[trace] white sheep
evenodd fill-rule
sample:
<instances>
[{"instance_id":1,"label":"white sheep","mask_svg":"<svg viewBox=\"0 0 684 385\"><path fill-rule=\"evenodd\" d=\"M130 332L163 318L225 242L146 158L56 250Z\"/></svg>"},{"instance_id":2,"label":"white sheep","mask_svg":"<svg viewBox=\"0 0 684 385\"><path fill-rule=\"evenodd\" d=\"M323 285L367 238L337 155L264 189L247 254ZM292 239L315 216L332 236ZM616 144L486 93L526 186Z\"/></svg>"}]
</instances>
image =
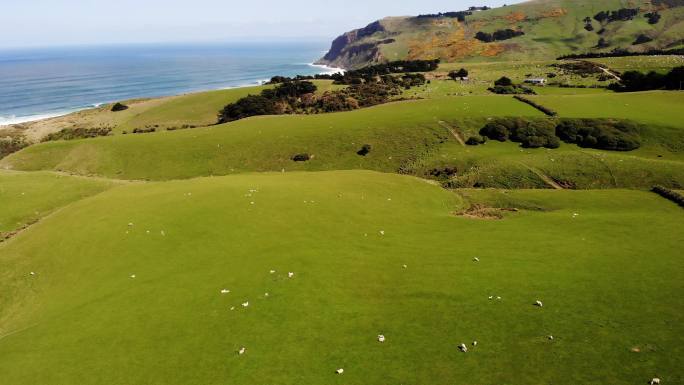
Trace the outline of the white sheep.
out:
<instances>
[{"instance_id":1,"label":"white sheep","mask_svg":"<svg viewBox=\"0 0 684 385\"><path fill-rule=\"evenodd\" d=\"M535 302L535 306L542 307L543 307L543 305L542 301L538 300Z\"/></svg>"},{"instance_id":2,"label":"white sheep","mask_svg":"<svg viewBox=\"0 0 684 385\"><path fill-rule=\"evenodd\" d=\"M270 270L270 274L272 274L276 273L276 270Z\"/></svg>"},{"instance_id":3,"label":"white sheep","mask_svg":"<svg viewBox=\"0 0 684 385\"><path fill-rule=\"evenodd\" d=\"M344 373L344 369L342 368L340 368L336 370L336 373L341 375L342 374Z\"/></svg>"},{"instance_id":4,"label":"white sheep","mask_svg":"<svg viewBox=\"0 0 684 385\"><path fill-rule=\"evenodd\" d=\"M241 347L238 351L239 356L240 355L242 355L246 352L246 348L245 347Z\"/></svg>"},{"instance_id":5,"label":"white sheep","mask_svg":"<svg viewBox=\"0 0 684 385\"><path fill-rule=\"evenodd\" d=\"M382 335L378 335L378 340L379 342L384 343L385 341L385 336L381 334Z\"/></svg>"},{"instance_id":6,"label":"white sheep","mask_svg":"<svg viewBox=\"0 0 684 385\"><path fill-rule=\"evenodd\" d=\"M30 271L30 275L32 276L35 276L36 273L32 271L31 273Z\"/></svg>"},{"instance_id":7,"label":"white sheep","mask_svg":"<svg viewBox=\"0 0 684 385\"><path fill-rule=\"evenodd\" d=\"M243 303L242 304L243 307L247 307L249 306L249 302L247 301Z\"/></svg>"},{"instance_id":8,"label":"white sheep","mask_svg":"<svg viewBox=\"0 0 684 385\"><path fill-rule=\"evenodd\" d=\"M405 264L401 267L403 267L403 269L407 269L408 266Z\"/></svg>"},{"instance_id":9,"label":"white sheep","mask_svg":"<svg viewBox=\"0 0 684 385\"><path fill-rule=\"evenodd\" d=\"M226 294L230 293L230 290L228 289L222 289L221 292L221 294Z\"/></svg>"},{"instance_id":10,"label":"white sheep","mask_svg":"<svg viewBox=\"0 0 684 385\"><path fill-rule=\"evenodd\" d=\"M464 353L468 351L467 346L463 343L459 345L459 349L463 352L464 352Z\"/></svg>"},{"instance_id":11,"label":"white sheep","mask_svg":"<svg viewBox=\"0 0 684 385\"><path fill-rule=\"evenodd\" d=\"M130 277L131 279L135 279L136 277L135 273L134 275L133 273Z\"/></svg>"},{"instance_id":12,"label":"white sheep","mask_svg":"<svg viewBox=\"0 0 684 385\"><path fill-rule=\"evenodd\" d=\"M658 378L653 378L649 383L652 385L656 385L660 384L660 379Z\"/></svg>"},{"instance_id":13,"label":"white sheep","mask_svg":"<svg viewBox=\"0 0 684 385\"><path fill-rule=\"evenodd\" d=\"M383 230L382 230L378 233L380 233L380 235L384 236L385 235L385 231Z\"/></svg>"},{"instance_id":14,"label":"white sheep","mask_svg":"<svg viewBox=\"0 0 684 385\"><path fill-rule=\"evenodd\" d=\"M288 272L288 278L293 278L295 274L294 272Z\"/></svg>"},{"instance_id":15,"label":"white sheep","mask_svg":"<svg viewBox=\"0 0 684 385\"><path fill-rule=\"evenodd\" d=\"M478 342L477 341L473 341L472 345L475 346L479 345L478 344Z\"/></svg>"},{"instance_id":16,"label":"white sheep","mask_svg":"<svg viewBox=\"0 0 684 385\"><path fill-rule=\"evenodd\" d=\"M480 259L477 257L476 257L472 260L475 262L480 262Z\"/></svg>"},{"instance_id":17,"label":"white sheep","mask_svg":"<svg viewBox=\"0 0 684 385\"><path fill-rule=\"evenodd\" d=\"M554 336L553 335L549 335L548 338L550 340L554 340Z\"/></svg>"}]
</instances>

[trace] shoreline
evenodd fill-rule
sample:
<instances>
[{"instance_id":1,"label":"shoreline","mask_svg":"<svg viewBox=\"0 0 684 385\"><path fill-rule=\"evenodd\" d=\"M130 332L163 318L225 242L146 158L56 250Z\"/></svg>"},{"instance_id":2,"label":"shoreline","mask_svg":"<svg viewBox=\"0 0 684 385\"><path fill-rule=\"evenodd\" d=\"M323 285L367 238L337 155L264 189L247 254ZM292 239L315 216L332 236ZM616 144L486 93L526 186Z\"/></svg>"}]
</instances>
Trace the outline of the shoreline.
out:
<instances>
[{"instance_id":1,"label":"shoreline","mask_svg":"<svg viewBox=\"0 0 684 385\"><path fill-rule=\"evenodd\" d=\"M19 116L0 116L0 129L7 129L19 125L29 123L34 123L62 117L82 111L98 108L104 105L131 100L141 99L136 97L130 99L114 101L93 103L87 106L68 109L59 112L49 113L37 113L33 115ZM164 95L148 98L153 99L171 97L191 94L215 91L233 89L256 87L263 85L271 79L263 79L247 84L217 88L204 89L168 95ZM340 72L344 73L345 69L332 67L313 63L307 63L308 66L322 70L315 75L332 74Z\"/></svg>"}]
</instances>

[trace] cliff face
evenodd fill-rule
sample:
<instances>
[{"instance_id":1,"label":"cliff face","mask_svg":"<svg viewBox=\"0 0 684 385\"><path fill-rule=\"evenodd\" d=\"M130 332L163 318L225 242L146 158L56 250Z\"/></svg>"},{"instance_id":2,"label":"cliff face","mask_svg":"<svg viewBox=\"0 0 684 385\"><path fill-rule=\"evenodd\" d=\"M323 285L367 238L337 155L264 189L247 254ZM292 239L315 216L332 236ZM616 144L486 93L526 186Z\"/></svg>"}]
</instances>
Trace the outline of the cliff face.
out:
<instances>
[{"instance_id":1,"label":"cliff face","mask_svg":"<svg viewBox=\"0 0 684 385\"><path fill-rule=\"evenodd\" d=\"M382 56L377 46L394 42L392 39L385 39L373 41L367 38L387 31L380 21L376 21L363 28L355 30L345 33L334 40L328 53L316 63L340 68L351 69L371 63L382 61Z\"/></svg>"}]
</instances>

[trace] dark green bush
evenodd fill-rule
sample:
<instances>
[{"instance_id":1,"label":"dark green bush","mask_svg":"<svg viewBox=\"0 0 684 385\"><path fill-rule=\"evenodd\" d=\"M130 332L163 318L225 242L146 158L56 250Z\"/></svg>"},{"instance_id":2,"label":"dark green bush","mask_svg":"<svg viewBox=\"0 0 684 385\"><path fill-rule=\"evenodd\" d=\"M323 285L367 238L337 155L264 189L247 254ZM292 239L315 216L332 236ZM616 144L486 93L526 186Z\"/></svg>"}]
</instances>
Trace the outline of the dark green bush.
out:
<instances>
[{"instance_id":1,"label":"dark green bush","mask_svg":"<svg viewBox=\"0 0 684 385\"><path fill-rule=\"evenodd\" d=\"M372 148L371 145L367 144L364 144L361 149L356 153L361 156L365 156L369 154Z\"/></svg>"},{"instance_id":2,"label":"dark green bush","mask_svg":"<svg viewBox=\"0 0 684 385\"><path fill-rule=\"evenodd\" d=\"M129 107L118 102L114 104L111 109L112 112L117 112L127 110Z\"/></svg>"},{"instance_id":3,"label":"dark green bush","mask_svg":"<svg viewBox=\"0 0 684 385\"><path fill-rule=\"evenodd\" d=\"M303 153L302 154L298 154L294 155L291 159L296 162L303 162L308 161L312 158L311 157L309 154Z\"/></svg>"},{"instance_id":4,"label":"dark green bush","mask_svg":"<svg viewBox=\"0 0 684 385\"><path fill-rule=\"evenodd\" d=\"M560 141L555 134L555 125L553 120L544 119L530 120L523 118L499 118L488 123L480 130L480 134L493 140L504 141L509 140L520 143L522 147L529 148L538 148L542 147L549 148L558 148L560 145Z\"/></svg>"},{"instance_id":5,"label":"dark green bush","mask_svg":"<svg viewBox=\"0 0 684 385\"><path fill-rule=\"evenodd\" d=\"M0 138L0 159L10 154L18 151L28 146L28 144L22 137L18 136L16 137L6 137Z\"/></svg>"},{"instance_id":6,"label":"dark green bush","mask_svg":"<svg viewBox=\"0 0 684 385\"><path fill-rule=\"evenodd\" d=\"M465 143L470 146L475 146L483 144L485 144L487 140L487 138L483 136L478 135L469 137Z\"/></svg>"},{"instance_id":7,"label":"dark green bush","mask_svg":"<svg viewBox=\"0 0 684 385\"><path fill-rule=\"evenodd\" d=\"M564 142L577 144L582 147L616 151L630 151L639 148L641 144L641 139L638 131L638 127L633 123L627 121L607 119L563 119L556 127L556 135Z\"/></svg>"}]
</instances>

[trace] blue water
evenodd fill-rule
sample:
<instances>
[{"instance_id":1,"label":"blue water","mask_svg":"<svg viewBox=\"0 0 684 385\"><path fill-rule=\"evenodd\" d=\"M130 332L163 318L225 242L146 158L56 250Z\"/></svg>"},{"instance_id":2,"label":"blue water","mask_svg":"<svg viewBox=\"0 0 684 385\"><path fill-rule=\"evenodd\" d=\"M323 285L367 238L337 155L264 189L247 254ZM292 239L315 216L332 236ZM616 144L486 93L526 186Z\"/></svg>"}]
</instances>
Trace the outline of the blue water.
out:
<instances>
[{"instance_id":1,"label":"blue water","mask_svg":"<svg viewBox=\"0 0 684 385\"><path fill-rule=\"evenodd\" d=\"M35 49L27 50L0 51L0 125L20 122L58 115L115 101L141 97L155 97L197 91L259 84L275 75L293 76L298 74L307 75L331 71L310 64L322 56L329 43L306 42L302 43L272 43L177 45L152 45Z\"/></svg>"}]
</instances>

